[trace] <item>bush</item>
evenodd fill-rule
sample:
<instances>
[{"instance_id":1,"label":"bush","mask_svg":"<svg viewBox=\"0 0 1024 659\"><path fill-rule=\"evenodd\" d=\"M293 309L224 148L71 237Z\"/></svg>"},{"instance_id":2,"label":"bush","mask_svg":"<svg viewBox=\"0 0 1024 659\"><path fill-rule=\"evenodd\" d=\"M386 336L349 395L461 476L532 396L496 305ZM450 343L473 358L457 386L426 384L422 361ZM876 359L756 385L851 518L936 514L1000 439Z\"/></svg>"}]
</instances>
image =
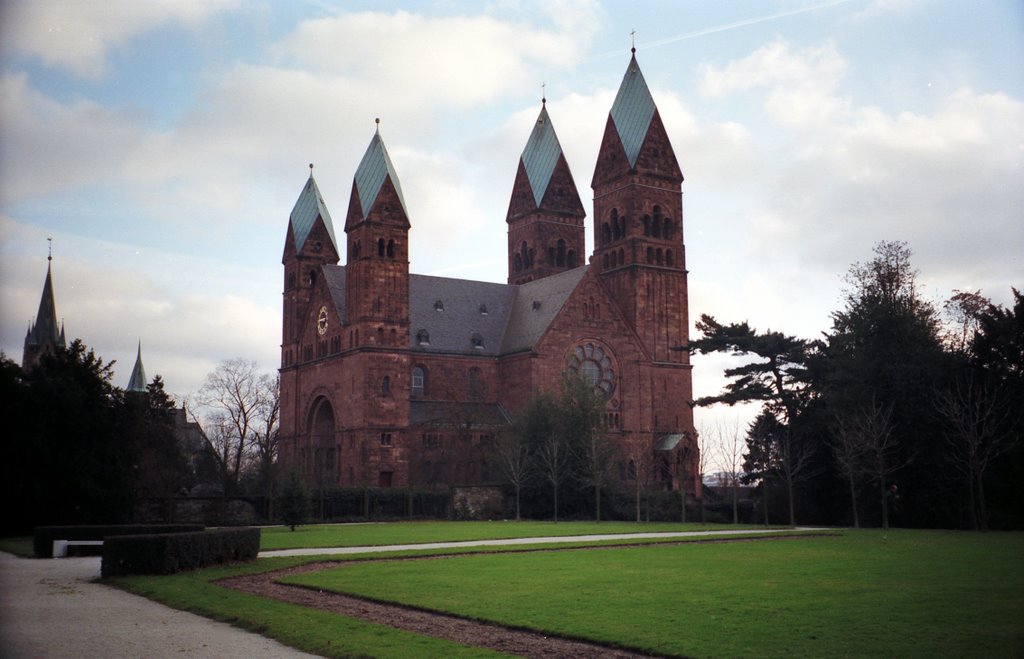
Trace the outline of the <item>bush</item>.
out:
<instances>
[{"instance_id":1,"label":"bush","mask_svg":"<svg viewBox=\"0 0 1024 659\"><path fill-rule=\"evenodd\" d=\"M201 525L189 524L164 525L87 525L65 526L44 526L35 528L33 534L33 549L35 556L44 558L52 556L53 540L104 540L108 537L123 535L141 535L159 533L201 532L205 527Z\"/></svg>"},{"instance_id":2,"label":"bush","mask_svg":"<svg viewBox=\"0 0 1024 659\"><path fill-rule=\"evenodd\" d=\"M258 554L260 542L260 528L232 528L184 533L168 533L110 537L104 541L101 575L105 577L130 574L168 574L231 562L254 560Z\"/></svg>"}]
</instances>

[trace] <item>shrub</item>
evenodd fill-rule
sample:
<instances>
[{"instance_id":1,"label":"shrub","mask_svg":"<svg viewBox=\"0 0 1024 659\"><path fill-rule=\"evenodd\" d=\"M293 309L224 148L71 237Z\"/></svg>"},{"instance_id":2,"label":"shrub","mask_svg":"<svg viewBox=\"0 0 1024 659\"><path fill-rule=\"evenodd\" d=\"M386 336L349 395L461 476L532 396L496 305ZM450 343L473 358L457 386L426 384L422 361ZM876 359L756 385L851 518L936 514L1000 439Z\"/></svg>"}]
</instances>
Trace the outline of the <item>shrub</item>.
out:
<instances>
[{"instance_id":1,"label":"shrub","mask_svg":"<svg viewBox=\"0 0 1024 659\"><path fill-rule=\"evenodd\" d=\"M188 524L166 525L86 525L64 526L43 526L35 528L33 534L33 552L38 557L52 557L53 540L104 540L108 537L122 535L141 535L159 533L197 532L204 529L203 525Z\"/></svg>"},{"instance_id":2,"label":"shrub","mask_svg":"<svg viewBox=\"0 0 1024 659\"><path fill-rule=\"evenodd\" d=\"M169 533L111 537L104 541L101 573L103 577L130 574L170 574L229 562L254 560L258 555L261 531L257 528L231 528L185 533Z\"/></svg>"}]
</instances>

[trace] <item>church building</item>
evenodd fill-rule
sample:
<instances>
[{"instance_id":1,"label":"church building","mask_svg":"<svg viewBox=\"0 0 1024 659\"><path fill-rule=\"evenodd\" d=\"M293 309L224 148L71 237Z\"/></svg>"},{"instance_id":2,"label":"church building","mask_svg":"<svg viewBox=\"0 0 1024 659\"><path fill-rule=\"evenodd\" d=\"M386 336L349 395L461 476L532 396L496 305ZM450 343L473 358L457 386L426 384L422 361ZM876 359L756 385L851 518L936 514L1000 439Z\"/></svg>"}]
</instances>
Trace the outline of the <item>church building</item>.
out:
<instances>
[{"instance_id":1,"label":"church building","mask_svg":"<svg viewBox=\"0 0 1024 659\"><path fill-rule=\"evenodd\" d=\"M643 469L650 486L701 496L692 408L692 375L688 349L688 303L681 188L683 177L661 117L633 54L606 122L593 179L593 254L585 257L585 210L544 101L520 158L507 213L508 277L506 284L409 274L409 217L399 178L378 129L355 173L341 243L312 173L291 212L283 253L284 277L281 367L280 459L284 469L297 468L313 486L437 487L498 484L502 481L493 452L495 438L538 390L556 391L566 369L587 376L605 396L608 434L620 451L614 476L627 488Z\"/></svg>"}]
</instances>

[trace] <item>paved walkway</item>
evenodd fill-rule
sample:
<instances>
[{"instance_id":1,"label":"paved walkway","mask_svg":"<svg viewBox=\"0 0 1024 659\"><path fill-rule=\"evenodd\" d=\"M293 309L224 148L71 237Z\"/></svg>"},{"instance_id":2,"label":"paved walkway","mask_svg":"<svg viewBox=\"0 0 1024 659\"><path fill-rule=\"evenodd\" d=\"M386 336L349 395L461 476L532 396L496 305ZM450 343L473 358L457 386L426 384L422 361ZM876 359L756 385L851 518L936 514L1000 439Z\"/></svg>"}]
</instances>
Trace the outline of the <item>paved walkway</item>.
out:
<instances>
[{"instance_id":1,"label":"paved walkway","mask_svg":"<svg viewBox=\"0 0 1024 659\"><path fill-rule=\"evenodd\" d=\"M326 548L307 548L263 551L259 553L259 558L284 556L336 555L375 552L396 552L420 549L452 549L487 546L530 545L602 541L606 540L663 539L699 537L772 534L790 530L803 531L820 531L826 529L814 527L798 527L794 529L758 529L678 532L647 532L641 533L535 537L528 538L481 540L397 545Z\"/></svg>"},{"instance_id":2,"label":"paved walkway","mask_svg":"<svg viewBox=\"0 0 1024 659\"><path fill-rule=\"evenodd\" d=\"M91 581L100 576L100 558L22 559L0 551L0 657L11 659L48 657L156 658L275 657L312 657L270 639L192 614L176 610L138 596Z\"/></svg>"}]
</instances>

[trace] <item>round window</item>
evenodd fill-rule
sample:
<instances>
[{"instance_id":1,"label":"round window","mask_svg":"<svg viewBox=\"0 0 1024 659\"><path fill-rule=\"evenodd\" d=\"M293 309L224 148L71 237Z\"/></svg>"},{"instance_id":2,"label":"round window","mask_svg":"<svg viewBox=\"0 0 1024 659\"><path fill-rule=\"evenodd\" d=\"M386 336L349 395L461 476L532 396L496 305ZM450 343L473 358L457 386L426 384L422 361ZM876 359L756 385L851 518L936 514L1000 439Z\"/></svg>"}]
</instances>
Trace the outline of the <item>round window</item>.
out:
<instances>
[{"instance_id":1,"label":"round window","mask_svg":"<svg viewBox=\"0 0 1024 659\"><path fill-rule=\"evenodd\" d=\"M606 397L610 396L615 388L615 375L611 358L601 346L589 342L576 347L569 359L569 367L573 372L583 375L598 389L602 391Z\"/></svg>"}]
</instances>

